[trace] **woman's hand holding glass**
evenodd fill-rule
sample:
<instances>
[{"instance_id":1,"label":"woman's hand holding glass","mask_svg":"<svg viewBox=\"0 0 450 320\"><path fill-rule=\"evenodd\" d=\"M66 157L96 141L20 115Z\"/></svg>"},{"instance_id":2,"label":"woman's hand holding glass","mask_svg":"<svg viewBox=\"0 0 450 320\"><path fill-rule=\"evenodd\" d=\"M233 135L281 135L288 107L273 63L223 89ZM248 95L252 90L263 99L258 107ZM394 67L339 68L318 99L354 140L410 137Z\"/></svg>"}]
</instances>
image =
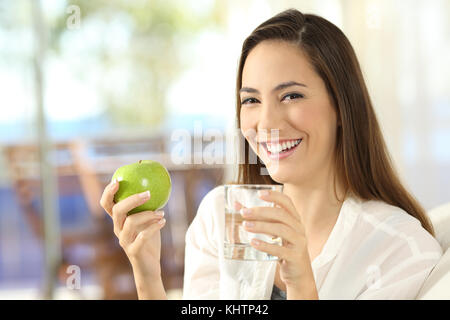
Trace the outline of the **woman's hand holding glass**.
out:
<instances>
[{"instance_id":1,"label":"woman's hand holding glass","mask_svg":"<svg viewBox=\"0 0 450 320\"><path fill-rule=\"evenodd\" d=\"M243 208L241 212L244 219L244 228L248 231L254 233L260 233L282 238L282 246L275 244L271 244L261 240L256 239L252 239L251 244L255 249L266 252L279 258L281 280L285 283L288 293L290 288L305 288L304 283L313 284L311 264L307 247L307 242L303 225L300 217L294 205L289 197L281 192L275 191L263 190L259 192L260 198L266 201L272 202L277 206L271 207L263 207Z\"/></svg>"}]
</instances>

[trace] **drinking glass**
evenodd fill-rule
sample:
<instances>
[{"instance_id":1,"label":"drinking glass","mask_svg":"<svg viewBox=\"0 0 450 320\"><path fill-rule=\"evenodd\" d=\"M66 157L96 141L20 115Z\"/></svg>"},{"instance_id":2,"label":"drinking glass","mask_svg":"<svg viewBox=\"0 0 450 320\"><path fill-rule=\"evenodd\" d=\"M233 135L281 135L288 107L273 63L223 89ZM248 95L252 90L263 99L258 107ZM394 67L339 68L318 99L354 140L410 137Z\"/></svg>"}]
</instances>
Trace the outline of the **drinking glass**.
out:
<instances>
[{"instance_id":1,"label":"drinking glass","mask_svg":"<svg viewBox=\"0 0 450 320\"><path fill-rule=\"evenodd\" d=\"M265 207L275 207L274 203L265 201L259 198L258 191L263 190L270 190L282 192L284 185L269 185L247 184L228 184L224 185L225 197L225 222L224 245L224 254L226 259L245 260L256 260L260 261L269 260L278 260L278 257L269 254L258 250L254 248L250 245L250 240L254 238L265 241L269 243L281 245L283 241L278 237L274 237L264 234L259 234L246 231L243 226L243 218L240 212L240 208Z\"/></svg>"}]
</instances>

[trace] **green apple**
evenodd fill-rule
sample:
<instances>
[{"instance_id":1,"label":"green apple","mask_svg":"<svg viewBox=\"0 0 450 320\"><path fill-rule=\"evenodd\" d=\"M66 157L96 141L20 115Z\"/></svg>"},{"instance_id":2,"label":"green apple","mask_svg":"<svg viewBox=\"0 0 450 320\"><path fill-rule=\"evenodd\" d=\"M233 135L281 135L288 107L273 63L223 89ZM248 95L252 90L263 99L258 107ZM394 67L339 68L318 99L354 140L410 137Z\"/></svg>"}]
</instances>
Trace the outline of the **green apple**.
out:
<instances>
[{"instance_id":1,"label":"green apple","mask_svg":"<svg viewBox=\"0 0 450 320\"><path fill-rule=\"evenodd\" d=\"M119 182L119 188L114 197L115 204L116 203L132 195L150 190L150 200L143 204L131 210L127 215L129 215L144 211L155 211L163 207L169 199L171 191L171 179L167 170L163 165L156 161L148 160L140 160L139 162L123 166L117 169L113 175L112 180L117 179Z\"/></svg>"}]
</instances>

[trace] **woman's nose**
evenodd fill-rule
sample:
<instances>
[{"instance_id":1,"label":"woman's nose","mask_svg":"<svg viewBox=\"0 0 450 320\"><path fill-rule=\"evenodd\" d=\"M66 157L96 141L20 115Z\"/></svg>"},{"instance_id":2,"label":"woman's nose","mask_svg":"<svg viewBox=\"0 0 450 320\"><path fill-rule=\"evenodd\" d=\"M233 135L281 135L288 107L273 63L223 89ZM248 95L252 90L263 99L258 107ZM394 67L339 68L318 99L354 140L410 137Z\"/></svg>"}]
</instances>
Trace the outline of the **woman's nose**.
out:
<instances>
[{"instance_id":1,"label":"woman's nose","mask_svg":"<svg viewBox=\"0 0 450 320\"><path fill-rule=\"evenodd\" d=\"M262 130L266 130L269 134L271 130L278 130L281 128L283 120L283 115L282 111L278 109L276 105L272 104L263 104L258 115L258 123L257 125L258 131Z\"/></svg>"}]
</instances>

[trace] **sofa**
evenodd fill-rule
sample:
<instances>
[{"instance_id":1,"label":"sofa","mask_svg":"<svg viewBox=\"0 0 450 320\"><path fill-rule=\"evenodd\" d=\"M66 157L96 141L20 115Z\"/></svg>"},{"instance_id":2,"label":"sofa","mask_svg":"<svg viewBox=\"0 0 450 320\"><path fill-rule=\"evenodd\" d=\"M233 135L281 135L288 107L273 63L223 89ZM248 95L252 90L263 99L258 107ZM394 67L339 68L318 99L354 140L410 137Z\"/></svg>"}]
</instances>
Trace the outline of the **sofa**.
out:
<instances>
[{"instance_id":1,"label":"sofa","mask_svg":"<svg viewBox=\"0 0 450 320\"><path fill-rule=\"evenodd\" d=\"M434 268L423 285L417 297L417 300L450 300L450 219L450 203L431 209L428 213L431 221L435 230L436 238L440 244L443 250L443 256Z\"/></svg>"}]
</instances>

